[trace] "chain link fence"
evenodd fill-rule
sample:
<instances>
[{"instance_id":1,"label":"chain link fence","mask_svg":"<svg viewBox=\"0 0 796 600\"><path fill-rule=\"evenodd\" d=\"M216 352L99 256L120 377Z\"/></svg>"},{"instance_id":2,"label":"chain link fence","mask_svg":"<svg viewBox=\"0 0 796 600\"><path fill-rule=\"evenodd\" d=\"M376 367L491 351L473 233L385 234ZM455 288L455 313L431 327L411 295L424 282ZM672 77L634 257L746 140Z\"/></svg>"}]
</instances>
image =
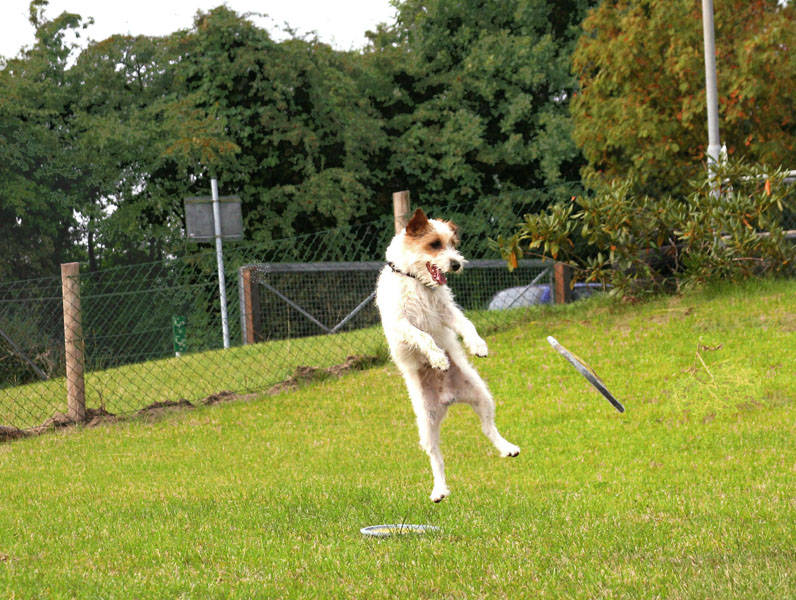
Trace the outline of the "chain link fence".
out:
<instances>
[{"instance_id":1,"label":"chain link fence","mask_svg":"<svg viewBox=\"0 0 796 600\"><path fill-rule=\"evenodd\" d=\"M387 245L394 232L392 216L368 223L275 241L268 244L225 243L224 253L230 348L223 349L216 257L212 250L152 263L89 272L85 267L63 277L0 283L0 432L42 427L109 414L126 414L168 404L214 402L224 395L275 392L309 379L382 362L389 357L373 295ZM499 234L510 235L523 215L574 193L570 185L533 193L511 194L427 212L457 222L462 234L461 252L471 261L463 274L448 281L458 300L484 334L519 321L527 304L550 301L551 263L525 260L511 273L488 242ZM84 397L85 413L77 399Z\"/></svg>"},{"instance_id":2,"label":"chain link fence","mask_svg":"<svg viewBox=\"0 0 796 600\"><path fill-rule=\"evenodd\" d=\"M64 380L65 371L61 277L51 277L29 280L8 282L0 285L0 397L0 426L28 426L40 423L55 412L65 409L66 403Z\"/></svg>"},{"instance_id":3,"label":"chain link fence","mask_svg":"<svg viewBox=\"0 0 796 600\"><path fill-rule=\"evenodd\" d=\"M392 215L376 221L264 243L225 243L224 253L230 348L223 348L216 256L212 249L162 261L90 272L82 265L70 274L23 281L0 282L0 438L18 435L20 429L41 428L106 414L127 414L169 404L213 402L225 396L280 391L310 379L383 362L389 357L373 296L385 249L394 232ZM511 236L523 214L538 212L549 204L582 192L577 184L564 184L542 190L512 194L429 210L430 216L451 219L460 226L462 254L470 260L462 275L449 277L450 288L483 335L522 321L529 304L551 302L552 263L523 259L511 273L489 242L500 235ZM790 203L783 215L785 228L796 229L796 216ZM593 290L576 287L574 298Z\"/></svg>"}]
</instances>

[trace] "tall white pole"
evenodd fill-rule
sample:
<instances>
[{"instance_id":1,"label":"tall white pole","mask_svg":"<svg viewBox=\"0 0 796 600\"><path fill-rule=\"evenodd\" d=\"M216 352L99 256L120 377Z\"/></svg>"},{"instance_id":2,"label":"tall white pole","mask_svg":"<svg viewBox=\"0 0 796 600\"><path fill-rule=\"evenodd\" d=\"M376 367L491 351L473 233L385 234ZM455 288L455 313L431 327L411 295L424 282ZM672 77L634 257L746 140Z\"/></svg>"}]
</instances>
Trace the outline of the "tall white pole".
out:
<instances>
[{"instance_id":1,"label":"tall white pole","mask_svg":"<svg viewBox=\"0 0 796 600\"><path fill-rule=\"evenodd\" d=\"M713 0L702 0L704 49L706 81L707 115L708 137L707 159L708 163L708 172L712 182L715 177L715 172L719 163L721 150L719 132L718 102L714 24ZM717 182L713 181L714 192L717 192Z\"/></svg>"},{"instance_id":2,"label":"tall white pole","mask_svg":"<svg viewBox=\"0 0 796 600\"><path fill-rule=\"evenodd\" d=\"M217 262L222 324L223 346L225 349L230 347L225 278L222 247L220 208L217 179L212 177L211 182L211 188L213 208L214 232Z\"/></svg>"}]
</instances>

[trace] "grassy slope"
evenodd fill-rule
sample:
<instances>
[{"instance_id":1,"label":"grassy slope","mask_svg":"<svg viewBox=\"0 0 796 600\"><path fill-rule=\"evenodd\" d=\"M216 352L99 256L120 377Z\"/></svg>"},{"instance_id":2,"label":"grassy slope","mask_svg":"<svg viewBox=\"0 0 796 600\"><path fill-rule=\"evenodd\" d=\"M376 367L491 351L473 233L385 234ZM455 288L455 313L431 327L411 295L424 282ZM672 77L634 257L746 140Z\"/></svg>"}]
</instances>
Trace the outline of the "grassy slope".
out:
<instances>
[{"instance_id":1,"label":"grassy slope","mask_svg":"<svg viewBox=\"0 0 796 600\"><path fill-rule=\"evenodd\" d=\"M186 399L194 403L223 389L240 393L264 391L294 374L297 367L305 365L324 368L343 363L350 354L372 357L385 362L389 354L380 327L371 327L337 334L271 341L223 350L208 351L126 365L120 367L90 370L85 377L87 408L97 408L101 406L113 414L131 413L153 403ZM66 387L64 377L0 390L0 425L12 425L23 428L40 425L57 412L66 412ZM481 310L473 319L488 330L504 329L523 319L524 311L489 312Z\"/></svg>"},{"instance_id":2,"label":"grassy slope","mask_svg":"<svg viewBox=\"0 0 796 600\"><path fill-rule=\"evenodd\" d=\"M660 300L642 306L616 308L603 301L531 312L527 324L489 337L491 356L477 363L498 400L498 423L506 437L524 447L519 459L499 459L480 434L472 411L456 405L443 427L443 447L453 496L438 506L427 501L431 477L426 459L417 446L413 418L401 381L389 365L271 398L202 408L76 432L68 431L0 445L0 596L138 598L187 597L510 597L780 598L796 596L796 512L794 404L796 397L796 283L776 282ZM590 362L628 409L622 416L588 387L543 340L550 334ZM438 524L445 532L422 539L370 540L357 533L363 525L400 521Z\"/></svg>"},{"instance_id":3,"label":"grassy slope","mask_svg":"<svg viewBox=\"0 0 796 600\"><path fill-rule=\"evenodd\" d=\"M87 372L86 377L86 405L91 408L103 406L113 414L129 413L156 402L173 401L184 398L194 402L225 389L238 392L263 391L292 375L298 365L311 365L322 368L341 363L352 353L370 356L387 356L380 330L370 328L329 336L321 336L272 341L220 350L202 352ZM0 424L39 425L56 412L66 410L65 379L59 378L0 390Z\"/></svg>"}]
</instances>

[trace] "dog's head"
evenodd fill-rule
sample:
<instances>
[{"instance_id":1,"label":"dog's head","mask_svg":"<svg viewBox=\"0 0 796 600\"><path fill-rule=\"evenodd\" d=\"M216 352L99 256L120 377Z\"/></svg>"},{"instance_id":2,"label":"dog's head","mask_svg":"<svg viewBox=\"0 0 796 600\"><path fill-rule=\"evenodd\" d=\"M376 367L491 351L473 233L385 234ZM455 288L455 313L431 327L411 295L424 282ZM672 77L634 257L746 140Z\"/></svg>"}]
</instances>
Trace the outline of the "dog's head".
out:
<instances>
[{"instance_id":1,"label":"dog's head","mask_svg":"<svg viewBox=\"0 0 796 600\"><path fill-rule=\"evenodd\" d=\"M434 219L428 219L424 212L418 208L403 231L394 238L387 251L387 259L403 271L412 275L431 288L447 284L446 274L460 271L466 261L458 251L457 246L459 242L458 229L453 222Z\"/></svg>"}]
</instances>

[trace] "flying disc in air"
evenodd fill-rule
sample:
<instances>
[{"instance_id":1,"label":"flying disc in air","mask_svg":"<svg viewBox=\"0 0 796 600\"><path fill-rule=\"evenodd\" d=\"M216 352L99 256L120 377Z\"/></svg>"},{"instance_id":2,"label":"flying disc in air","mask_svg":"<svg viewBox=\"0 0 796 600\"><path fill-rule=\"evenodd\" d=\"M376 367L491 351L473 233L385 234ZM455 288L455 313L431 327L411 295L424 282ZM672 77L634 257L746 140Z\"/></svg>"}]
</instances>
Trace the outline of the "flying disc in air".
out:
<instances>
[{"instance_id":1,"label":"flying disc in air","mask_svg":"<svg viewBox=\"0 0 796 600\"><path fill-rule=\"evenodd\" d=\"M547 340L553 348L559 352L563 357L575 367L578 372L582 374L620 413L625 411L623 406L610 392L602 381L588 364L565 348L552 336L548 336Z\"/></svg>"},{"instance_id":2,"label":"flying disc in air","mask_svg":"<svg viewBox=\"0 0 796 600\"><path fill-rule=\"evenodd\" d=\"M385 524L381 525L376 525L362 528L360 531L363 535L375 537L387 537L396 535L419 534L423 534L427 532L435 532L440 531L439 527L429 525L407 524Z\"/></svg>"}]
</instances>

